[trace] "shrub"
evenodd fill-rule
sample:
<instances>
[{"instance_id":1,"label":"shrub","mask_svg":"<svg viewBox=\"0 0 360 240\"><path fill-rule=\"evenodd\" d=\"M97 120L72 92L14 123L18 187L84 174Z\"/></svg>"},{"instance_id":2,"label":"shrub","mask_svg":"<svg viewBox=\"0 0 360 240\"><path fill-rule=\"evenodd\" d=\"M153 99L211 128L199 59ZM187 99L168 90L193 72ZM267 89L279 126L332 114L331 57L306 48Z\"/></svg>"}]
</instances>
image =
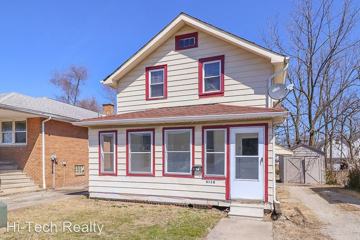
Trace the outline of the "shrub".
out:
<instances>
[{"instance_id":1,"label":"shrub","mask_svg":"<svg viewBox=\"0 0 360 240\"><path fill-rule=\"evenodd\" d=\"M349 170L349 175L347 187L354 190L360 191L360 168L354 168Z\"/></svg>"},{"instance_id":2,"label":"shrub","mask_svg":"<svg viewBox=\"0 0 360 240\"><path fill-rule=\"evenodd\" d=\"M326 172L326 184L333 185L339 184L337 182L336 173L332 171L328 170Z\"/></svg>"}]
</instances>

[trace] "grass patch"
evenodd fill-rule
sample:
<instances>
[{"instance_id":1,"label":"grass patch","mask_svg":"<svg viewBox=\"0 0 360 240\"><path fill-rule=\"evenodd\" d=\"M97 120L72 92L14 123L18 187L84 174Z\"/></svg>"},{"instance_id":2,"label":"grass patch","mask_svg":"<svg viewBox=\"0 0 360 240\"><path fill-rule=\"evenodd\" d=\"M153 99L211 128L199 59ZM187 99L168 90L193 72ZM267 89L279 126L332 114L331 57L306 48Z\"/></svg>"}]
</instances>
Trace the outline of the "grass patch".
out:
<instances>
[{"instance_id":1,"label":"grass patch","mask_svg":"<svg viewBox=\"0 0 360 240\"><path fill-rule=\"evenodd\" d=\"M18 222L20 226L24 228L18 232L7 232L3 233L1 239L109 239L200 239L206 236L209 231L221 218L225 216L223 212L213 209L196 209L166 205L156 205L88 199L84 197L78 197L76 198L64 200L9 212L9 223ZM75 224L89 224L89 222L95 222L104 225L102 233L87 233L63 232L62 225L64 221L69 221ZM31 227L29 232L27 222L31 222L39 224L46 224L51 222L58 227L57 232L47 233L42 232L38 233L34 231L34 227Z\"/></svg>"}]
</instances>

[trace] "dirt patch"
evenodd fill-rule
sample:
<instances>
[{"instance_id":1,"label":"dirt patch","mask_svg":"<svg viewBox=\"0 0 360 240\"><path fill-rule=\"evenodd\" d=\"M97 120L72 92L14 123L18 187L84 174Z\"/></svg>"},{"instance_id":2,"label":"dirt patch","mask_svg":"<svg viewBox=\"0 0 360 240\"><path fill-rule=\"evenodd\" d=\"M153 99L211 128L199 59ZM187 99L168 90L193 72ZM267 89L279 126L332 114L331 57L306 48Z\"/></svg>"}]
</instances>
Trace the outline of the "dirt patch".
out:
<instances>
[{"instance_id":1,"label":"dirt patch","mask_svg":"<svg viewBox=\"0 0 360 240\"><path fill-rule=\"evenodd\" d=\"M359 215L360 211L360 193L337 186L330 186L328 187L321 187L311 188L311 190L315 192L329 203L337 206L346 211L349 211Z\"/></svg>"},{"instance_id":2,"label":"dirt patch","mask_svg":"<svg viewBox=\"0 0 360 240\"><path fill-rule=\"evenodd\" d=\"M290 239L294 240L298 239L300 240L304 239L323 240L330 238L321 233L322 224L316 217L311 210L306 207L300 202L290 198L289 194L285 186L279 186L277 190L278 198L281 203L282 217L278 220L273 223L274 239L277 240L281 240Z\"/></svg>"}]
</instances>

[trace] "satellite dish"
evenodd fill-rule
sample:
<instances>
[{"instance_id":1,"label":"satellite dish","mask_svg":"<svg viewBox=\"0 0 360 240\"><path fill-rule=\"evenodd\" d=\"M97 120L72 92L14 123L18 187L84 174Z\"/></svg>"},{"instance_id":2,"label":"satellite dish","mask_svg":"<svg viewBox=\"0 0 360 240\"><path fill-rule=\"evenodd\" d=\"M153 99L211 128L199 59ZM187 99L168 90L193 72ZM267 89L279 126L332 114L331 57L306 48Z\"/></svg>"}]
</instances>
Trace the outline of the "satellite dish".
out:
<instances>
[{"instance_id":1,"label":"satellite dish","mask_svg":"<svg viewBox=\"0 0 360 240\"><path fill-rule=\"evenodd\" d=\"M293 89L293 84L291 84L287 86L285 84L281 84L277 83L271 85L268 91L269 95L272 99L279 100L283 99L288 93L290 91Z\"/></svg>"},{"instance_id":2,"label":"satellite dish","mask_svg":"<svg viewBox=\"0 0 360 240\"><path fill-rule=\"evenodd\" d=\"M289 92L293 90L294 86L293 84L286 85L281 83L273 83L272 80L273 79L280 74L284 73L283 76L284 79L282 80L285 80L286 74L286 72L288 68L288 62L287 62L285 67L282 69L278 71L273 74L268 78L268 82L270 83L270 86L268 90L268 93L271 98L275 100L280 100L286 97Z\"/></svg>"}]
</instances>

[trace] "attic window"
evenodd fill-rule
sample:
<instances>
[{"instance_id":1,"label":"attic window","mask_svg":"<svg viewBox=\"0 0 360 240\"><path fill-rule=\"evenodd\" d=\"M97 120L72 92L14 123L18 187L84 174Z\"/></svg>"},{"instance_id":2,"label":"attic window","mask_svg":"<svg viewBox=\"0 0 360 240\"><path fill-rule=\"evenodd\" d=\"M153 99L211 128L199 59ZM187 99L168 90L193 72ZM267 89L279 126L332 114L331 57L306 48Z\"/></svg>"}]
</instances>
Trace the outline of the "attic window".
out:
<instances>
[{"instance_id":1,"label":"attic window","mask_svg":"<svg viewBox=\"0 0 360 240\"><path fill-rule=\"evenodd\" d=\"M198 47L198 33L196 32L192 33L175 36L175 50L183 50L187 49L194 48Z\"/></svg>"}]
</instances>

